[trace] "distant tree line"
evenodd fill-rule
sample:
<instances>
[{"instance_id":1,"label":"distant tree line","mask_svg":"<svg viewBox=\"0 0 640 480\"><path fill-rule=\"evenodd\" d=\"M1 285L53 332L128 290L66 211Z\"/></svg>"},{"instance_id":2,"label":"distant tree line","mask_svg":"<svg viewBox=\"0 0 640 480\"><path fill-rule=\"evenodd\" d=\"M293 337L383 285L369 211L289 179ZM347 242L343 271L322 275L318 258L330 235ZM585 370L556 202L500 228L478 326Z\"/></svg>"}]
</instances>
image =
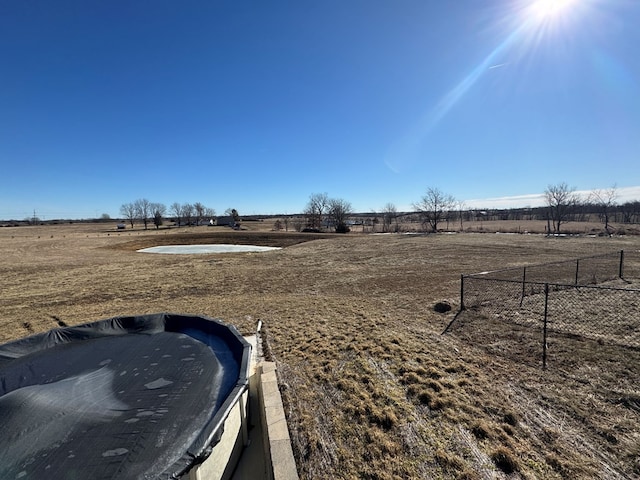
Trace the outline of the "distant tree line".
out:
<instances>
[{"instance_id":1,"label":"distant tree line","mask_svg":"<svg viewBox=\"0 0 640 480\"><path fill-rule=\"evenodd\" d=\"M401 223L420 223L424 231L435 232L453 227L464 230L464 222L500 220L540 220L548 222L546 230L549 234L559 234L567 222L577 221L585 222L594 220L594 216L603 223L603 229L608 235L612 233L611 224L640 224L640 200L618 203L618 190L615 185L608 189L594 190L585 195L579 195L574 188L564 182L550 185L544 191L545 206L504 209L468 209L463 202L435 187L429 187L424 195L414 204L412 212L399 212L393 203L387 203L377 212L355 214L349 201L339 198L331 198L325 193L312 193L301 215L285 216L283 220L278 219L274 228L289 230L290 223L297 231L333 231L345 234L358 225L365 231L365 226L370 231L397 232L401 230ZM182 204L175 202L168 208L162 203L152 202L144 198L120 205L120 215L133 227L136 222L142 223L147 230L152 223L158 229L169 215L178 226L199 225L205 219L212 219L216 214L215 210L199 202ZM237 223L241 222L237 209L228 208L224 214ZM24 223L36 224L36 218L28 218ZM108 214L103 214L102 220L109 220Z\"/></svg>"},{"instance_id":2,"label":"distant tree line","mask_svg":"<svg viewBox=\"0 0 640 480\"><path fill-rule=\"evenodd\" d=\"M607 234L612 234L610 222L621 223L640 223L640 201L632 201L621 204L617 203L618 191L615 185L607 189L596 189L581 197L576 191L575 187L569 187L565 182L554 185L549 185L544 192L547 210L548 233L561 233L561 224L571 221L590 221L595 214L604 225L604 229Z\"/></svg>"},{"instance_id":3,"label":"distant tree line","mask_svg":"<svg viewBox=\"0 0 640 480\"><path fill-rule=\"evenodd\" d=\"M142 222L146 231L150 222L158 229L163 223L167 215L167 207L161 203L151 202L145 198L143 198L121 205L120 210L123 219L127 221L133 229L135 222ZM206 218L212 219L216 213L213 208L205 207L201 202L181 204L175 201L169 208L169 214L175 221L177 226L188 225L199 225ZM239 218L237 211L233 209L237 217Z\"/></svg>"},{"instance_id":4,"label":"distant tree line","mask_svg":"<svg viewBox=\"0 0 640 480\"><path fill-rule=\"evenodd\" d=\"M382 232L400 232L400 220L420 223L424 231L435 232L442 230L445 224L448 231L453 224L463 230L464 221L517 220L541 220L547 222L547 234L561 234L564 224L573 221L593 221L594 216L603 223L605 233L612 234L611 223L621 223L634 224L640 223L640 200L619 204L617 187L592 191L586 195L580 196L574 187L569 187L567 183L550 184L544 192L545 206L507 209L467 209L463 201L456 200L453 196L434 187L427 188L426 193L413 205L413 212L398 212L393 203L387 203L380 212L355 215L349 202L345 200L331 198L325 193L315 193L310 196L301 218L293 221L297 231L324 231L331 230L346 233L355 225L361 225L363 232L367 224L372 231L381 228ZM279 222L278 229L283 227Z\"/></svg>"},{"instance_id":5,"label":"distant tree line","mask_svg":"<svg viewBox=\"0 0 640 480\"><path fill-rule=\"evenodd\" d=\"M433 188L429 188L425 196L413 206L423 222L432 231L437 231L439 223L459 220L461 229L464 221L474 220L478 221L501 220L543 220L547 222L547 233L552 234L561 233L563 225L572 221L593 221L594 216L602 222L606 233L611 234L611 223L640 224L640 201L636 200L618 204L618 187L594 190L585 195L579 195L574 187L569 187L566 182L549 185L544 192L545 206L520 208L483 210L479 209L464 209L464 202L458 202L451 196Z\"/></svg>"}]
</instances>

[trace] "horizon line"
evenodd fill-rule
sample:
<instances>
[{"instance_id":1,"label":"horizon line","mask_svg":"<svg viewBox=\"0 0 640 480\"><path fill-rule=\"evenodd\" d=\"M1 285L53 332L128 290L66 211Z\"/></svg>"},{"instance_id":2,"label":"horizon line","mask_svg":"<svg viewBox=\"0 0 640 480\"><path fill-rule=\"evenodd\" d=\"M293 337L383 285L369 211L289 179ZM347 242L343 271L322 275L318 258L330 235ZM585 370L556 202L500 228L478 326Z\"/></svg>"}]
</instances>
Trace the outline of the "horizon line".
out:
<instances>
[{"instance_id":1,"label":"horizon line","mask_svg":"<svg viewBox=\"0 0 640 480\"><path fill-rule=\"evenodd\" d=\"M464 210L476 209L474 210L506 210L526 208L539 208L545 206L544 193L530 193L526 194L472 199L461 201ZM78 220L100 220L101 216L95 215L43 213L38 215L37 210L29 209L34 212L36 217L41 221L50 221L59 220L63 221ZM629 187L616 187L616 205L640 200L640 186L631 186ZM17 221L23 222L34 217L33 215L17 214L15 212L0 213L2 222ZM275 213L252 213L241 215L247 217L270 216L290 216L302 214L302 212L289 214L281 212ZM597 188L590 190L575 190L574 193L585 199ZM415 212L414 207L406 205L397 209L398 213L408 213ZM368 215L372 213L381 213L370 209L356 211L353 215ZM109 215L109 219L116 220L121 217ZM168 216L164 218L172 218Z\"/></svg>"}]
</instances>

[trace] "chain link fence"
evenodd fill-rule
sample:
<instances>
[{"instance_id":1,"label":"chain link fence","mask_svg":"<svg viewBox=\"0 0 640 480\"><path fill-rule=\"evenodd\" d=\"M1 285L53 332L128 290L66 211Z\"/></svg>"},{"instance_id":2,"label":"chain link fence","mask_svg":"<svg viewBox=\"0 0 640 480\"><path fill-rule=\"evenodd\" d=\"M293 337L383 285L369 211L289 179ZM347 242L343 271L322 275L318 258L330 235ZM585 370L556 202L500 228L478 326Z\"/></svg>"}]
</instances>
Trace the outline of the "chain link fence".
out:
<instances>
[{"instance_id":1,"label":"chain link fence","mask_svg":"<svg viewBox=\"0 0 640 480\"><path fill-rule=\"evenodd\" d=\"M625 348L640 351L640 255L636 252L620 252L581 258L573 260L505 269L461 276L461 310L447 330L456 329L475 343L482 342L490 351L540 364L546 369L548 360L555 355L569 355L578 350L599 349L600 353L612 348Z\"/></svg>"}]
</instances>

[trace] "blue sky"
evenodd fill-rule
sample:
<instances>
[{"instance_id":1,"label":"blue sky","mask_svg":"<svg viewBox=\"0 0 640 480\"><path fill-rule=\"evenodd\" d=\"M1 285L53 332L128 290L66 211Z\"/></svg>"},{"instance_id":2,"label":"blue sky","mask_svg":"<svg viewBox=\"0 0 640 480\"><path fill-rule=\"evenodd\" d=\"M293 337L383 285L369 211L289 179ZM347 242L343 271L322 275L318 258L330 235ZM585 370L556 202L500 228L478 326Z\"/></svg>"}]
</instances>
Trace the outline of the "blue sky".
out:
<instances>
[{"instance_id":1,"label":"blue sky","mask_svg":"<svg viewBox=\"0 0 640 480\"><path fill-rule=\"evenodd\" d=\"M377 211L389 202L406 211L432 186L472 205L532 205L548 185L565 182L581 191L618 185L622 200L640 197L640 3L636 0L559 0L555 8L540 0L512 0L132 1L4 0L0 2L0 218L25 218L35 213L42 218L90 218L106 213L117 218L120 205L141 198L167 204L200 202L220 213L231 206L243 214L300 212L313 192L349 200L356 211Z\"/></svg>"}]
</instances>

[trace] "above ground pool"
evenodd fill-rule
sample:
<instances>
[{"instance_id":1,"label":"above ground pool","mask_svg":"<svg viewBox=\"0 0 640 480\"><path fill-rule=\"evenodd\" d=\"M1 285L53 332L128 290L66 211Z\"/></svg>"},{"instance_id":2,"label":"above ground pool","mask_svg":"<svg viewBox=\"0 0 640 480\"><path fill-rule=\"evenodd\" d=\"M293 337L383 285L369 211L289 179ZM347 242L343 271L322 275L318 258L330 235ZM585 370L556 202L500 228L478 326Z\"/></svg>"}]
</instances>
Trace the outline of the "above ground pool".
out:
<instances>
[{"instance_id":1,"label":"above ground pool","mask_svg":"<svg viewBox=\"0 0 640 480\"><path fill-rule=\"evenodd\" d=\"M219 321L204 317L168 314L153 314L140 316L120 317L49 331L0 346L0 479L136 479L179 478L207 457L222 435L224 419L247 389L247 371L251 346L233 328Z\"/></svg>"}]
</instances>

